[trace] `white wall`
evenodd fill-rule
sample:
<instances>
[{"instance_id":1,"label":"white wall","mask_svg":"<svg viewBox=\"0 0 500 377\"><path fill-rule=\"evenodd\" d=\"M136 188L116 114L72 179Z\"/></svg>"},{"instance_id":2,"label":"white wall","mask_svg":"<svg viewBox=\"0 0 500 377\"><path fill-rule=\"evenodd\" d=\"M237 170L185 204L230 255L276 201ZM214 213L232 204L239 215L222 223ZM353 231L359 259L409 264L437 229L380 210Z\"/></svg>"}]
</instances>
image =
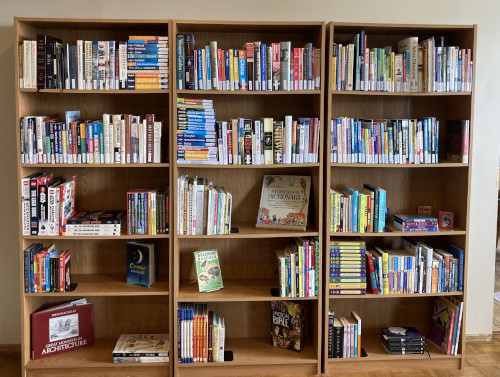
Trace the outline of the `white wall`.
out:
<instances>
[{"instance_id":1,"label":"white wall","mask_svg":"<svg viewBox=\"0 0 500 377\"><path fill-rule=\"evenodd\" d=\"M0 344L20 343L19 252L17 237L17 192L15 134L14 60L13 55L13 16L34 17L130 18L200 19L314 21L338 21L392 23L478 24L478 36L476 70L475 120L474 124L472 192L470 220L470 247L466 333L471 334L492 334L492 323L497 187L500 128L494 122L499 119L500 95L496 87L500 82L498 63L500 59L498 17L500 10L500 2L481 0L422 0L416 1L394 0L365 0L351 1L335 0L307 1L249 0L215 1L193 0L186 1L152 0L138 2L134 0L96 0L74 1L40 0L2 0L0 6L0 70L2 74L0 96L0 111L3 121L1 127L3 136L0 140L1 177L3 182L0 186L0 207L3 214L0 218L0 252L2 263L0 274L1 307L0 312Z\"/></svg>"}]
</instances>

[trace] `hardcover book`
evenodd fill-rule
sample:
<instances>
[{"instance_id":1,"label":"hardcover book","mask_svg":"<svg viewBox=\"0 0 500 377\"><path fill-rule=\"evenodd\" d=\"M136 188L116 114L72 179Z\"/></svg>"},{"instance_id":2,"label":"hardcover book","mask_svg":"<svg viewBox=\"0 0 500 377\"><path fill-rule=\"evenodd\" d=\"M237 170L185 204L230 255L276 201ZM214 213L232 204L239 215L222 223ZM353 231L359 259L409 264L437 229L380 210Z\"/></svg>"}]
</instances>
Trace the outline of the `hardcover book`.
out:
<instances>
[{"instance_id":1,"label":"hardcover book","mask_svg":"<svg viewBox=\"0 0 500 377\"><path fill-rule=\"evenodd\" d=\"M113 363L131 363L154 362L169 362L169 334L121 334L118 340L113 351Z\"/></svg>"},{"instance_id":2,"label":"hardcover book","mask_svg":"<svg viewBox=\"0 0 500 377\"><path fill-rule=\"evenodd\" d=\"M303 323L304 317L304 312L302 304L300 302L288 301L271 301L271 337L272 345L278 347L298 352L302 350L304 331Z\"/></svg>"},{"instance_id":3,"label":"hardcover book","mask_svg":"<svg viewBox=\"0 0 500 377\"><path fill-rule=\"evenodd\" d=\"M306 230L308 212L311 177L307 176L296 176L266 175L264 178L256 226L258 228L263 228L293 230Z\"/></svg>"},{"instance_id":4,"label":"hardcover book","mask_svg":"<svg viewBox=\"0 0 500 377\"><path fill-rule=\"evenodd\" d=\"M134 284L142 285L149 287L154 284L157 278L157 274L156 251L154 243L127 242L127 284Z\"/></svg>"},{"instance_id":5,"label":"hardcover book","mask_svg":"<svg viewBox=\"0 0 500 377\"><path fill-rule=\"evenodd\" d=\"M93 303L87 303L86 299L80 299L35 312L31 314L31 336L32 358L37 359L74 350L94 345L94 328L93 307Z\"/></svg>"},{"instance_id":6,"label":"hardcover book","mask_svg":"<svg viewBox=\"0 0 500 377\"><path fill-rule=\"evenodd\" d=\"M212 250L200 251L194 251L194 256L196 267L197 279L199 288L199 292L206 292L215 291L223 288L223 285L221 271L217 249Z\"/></svg>"}]
</instances>

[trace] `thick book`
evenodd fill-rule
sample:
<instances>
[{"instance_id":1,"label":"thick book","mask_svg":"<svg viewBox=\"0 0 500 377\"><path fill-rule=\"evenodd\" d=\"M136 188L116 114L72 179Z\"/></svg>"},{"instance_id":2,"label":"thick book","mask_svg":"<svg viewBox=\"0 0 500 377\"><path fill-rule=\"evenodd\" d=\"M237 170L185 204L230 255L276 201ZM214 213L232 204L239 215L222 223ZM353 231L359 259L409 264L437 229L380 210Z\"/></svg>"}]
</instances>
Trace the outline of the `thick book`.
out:
<instances>
[{"instance_id":1,"label":"thick book","mask_svg":"<svg viewBox=\"0 0 500 377\"><path fill-rule=\"evenodd\" d=\"M35 312L31 314L31 344L32 358L37 359L78 349L94 345L94 307L92 303L87 303L86 299L80 299Z\"/></svg>"},{"instance_id":2,"label":"thick book","mask_svg":"<svg viewBox=\"0 0 500 377\"><path fill-rule=\"evenodd\" d=\"M302 303L291 301L271 301L271 341L272 345L278 347L298 352L300 352L303 346L304 324L304 311Z\"/></svg>"},{"instance_id":3,"label":"thick book","mask_svg":"<svg viewBox=\"0 0 500 377\"><path fill-rule=\"evenodd\" d=\"M67 224L120 224L125 220L126 216L125 211L117 210L111 211L80 211L74 214L74 215L67 219Z\"/></svg>"},{"instance_id":4,"label":"thick book","mask_svg":"<svg viewBox=\"0 0 500 377\"><path fill-rule=\"evenodd\" d=\"M157 276L156 249L154 243L127 242L126 248L127 252L127 284L134 284L143 285L149 287L156 282Z\"/></svg>"},{"instance_id":5,"label":"thick book","mask_svg":"<svg viewBox=\"0 0 500 377\"><path fill-rule=\"evenodd\" d=\"M121 334L118 340L113 351L113 362L117 363L144 362L169 362L169 334Z\"/></svg>"},{"instance_id":6,"label":"thick book","mask_svg":"<svg viewBox=\"0 0 500 377\"><path fill-rule=\"evenodd\" d=\"M264 177L256 226L258 228L262 228L292 230L306 230L308 213L310 191L311 181L311 177L307 176L265 175Z\"/></svg>"},{"instance_id":7,"label":"thick book","mask_svg":"<svg viewBox=\"0 0 500 377\"><path fill-rule=\"evenodd\" d=\"M217 250L198 251L194 251L194 256L196 267L197 279L199 288L199 292L208 292L218 290L223 288L223 285L221 271Z\"/></svg>"}]
</instances>

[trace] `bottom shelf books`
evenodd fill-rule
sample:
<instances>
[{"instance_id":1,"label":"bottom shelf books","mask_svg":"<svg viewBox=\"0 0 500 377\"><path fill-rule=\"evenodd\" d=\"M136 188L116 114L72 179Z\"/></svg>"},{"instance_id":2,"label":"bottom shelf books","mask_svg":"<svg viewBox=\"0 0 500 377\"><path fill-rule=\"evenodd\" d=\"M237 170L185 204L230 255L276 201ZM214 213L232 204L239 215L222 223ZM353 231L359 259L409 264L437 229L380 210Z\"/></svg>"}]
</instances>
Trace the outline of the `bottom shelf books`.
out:
<instances>
[{"instance_id":1,"label":"bottom shelf books","mask_svg":"<svg viewBox=\"0 0 500 377\"><path fill-rule=\"evenodd\" d=\"M381 341L384 348L391 354L397 355L410 354L424 354L425 350L425 338L415 327L390 327L381 329Z\"/></svg>"},{"instance_id":2,"label":"bottom shelf books","mask_svg":"<svg viewBox=\"0 0 500 377\"><path fill-rule=\"evenodd\" d=\"M162 362L169 362L169 334L122 334L118 340L113 351L113 363L139 363Z\"/></svg>"},{"instance_id":3,"label":"bottom shelf books","mask_svg":"<svg viewBox=\"0 0 500 377\"><path fill-rule=\"evenodd\" d=\"M225 336L225 325L223 316L208 309L208 305L203 303L179 303L177 311L177 361L180 363L195 363L224 362Z\"/></svg>"},{"instance_id":4,"label":"bottom shelf books","mask_svg":"<svg viewBox=\"0 0 500 377\"><path fill-rule=\"evenodd\" d=\"M287 301L271 301L271 340L273 346L282 348L298 352L302 351L304 340L304 308L301 302Z\"/></svg>"},{"instance_id":5,"label":"bottom shelf books","mask_svg":"<svg viewBox=\"0 0 500 377\"><path fill-rule=\"evenodd\" d=\"M360 316L354 311L350 312L350 317L340 316L336 316L332 308L329 308L328 347L328 358L348 358L361 357L362 351L361 342L362 326Z\"/></svg>"},{"instance_id":6,"label":"bottom shelf books","mask_svg":"<svg viewBox=\"0 0 500 377\"><path fill-rule=\"evenodd\" d=\"M445 297L441 296L436 298L434 302L434 309L432 321L428 339L444 352L448 355L457 355L460 337L461 325L463 313L463 303L455 296Z\"/></svg>"}]
</instances>

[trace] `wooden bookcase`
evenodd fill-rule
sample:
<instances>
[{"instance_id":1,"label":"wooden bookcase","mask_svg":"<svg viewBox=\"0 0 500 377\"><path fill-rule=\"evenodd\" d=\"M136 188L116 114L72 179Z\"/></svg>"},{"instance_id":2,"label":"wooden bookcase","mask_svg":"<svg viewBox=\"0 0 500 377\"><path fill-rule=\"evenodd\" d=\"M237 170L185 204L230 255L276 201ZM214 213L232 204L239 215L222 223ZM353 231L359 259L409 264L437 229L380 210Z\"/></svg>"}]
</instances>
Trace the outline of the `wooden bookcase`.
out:
<instances>
[{"instance_id":1,"label":"wooden bookcase","mask_svg":"<svg viewBox=\"0 0 500 377\"><path fill-rule=\"evenodd\" d=\"M388 165L331 163L329 154L330 148L330 138L325 136L325 172L324 201L329 203L329 188L341 189L346 185L358 188L367 183L387 189L387 203L390 213L388 226L393 232L385 233L330 233L329 204L325 204L324 260L328 261L330 239L340 236L360 237L367 242L367 249L377 246L390 249L399 249L401 238L405 236L424 241L435 247L444 247L451 242L465 249L465 262L468 257L470 190L471 174L471 149L469 149L469 164L446 163L446 121L454 119L470 119L470 145L472 145L474 89L470 92L418 93L342 91L331 91L333 42L345 44L363 28L368 36L368 47L382 47L390 45L396 50L398 41L410 36L418 36L419 41L432 36L444 36L445 45L457 45L461 48L471 48L474 55L474 68L476 63L476 25L404 25L353 23L334 23L328 25L327 65L328 69L325 128L329 129L330 119L343 116L357 118L412 118L435 116L440 122L439 146L440 164L410 165ZM391 326L414 326L428 337L435 297L441 295L458 295L466 303L467 267L464 276L464 292L400 295L329 296L329 264L324 262L324 283L323 358L323 372L405 368L460 368L464 367L465 311L462 320L459 351L457 356L447 356L429 343L429 355L389 355L380 344L380 328ZM362 345L369 357L328 359L328 309L330 305L336 315L349 315L351 310L356 310L362 319ZM432 205L432 215L437 216L440 209L455 212L455 230L441 230L437 232L400 232L392 226L392 215L399 213L416 213L417 205Z\"/></svg>"},{"instance_id":2,"label":"wooden bookcase","mask_svg":"<svg viewBox=\"0 0 500 377\"><path fill-rule=\"evenodd\" d=\"M230 235L206 236L177 235L177 212L174 213L173 314L175 330L177 322L175 307L181 302L208 302L210 308L224 316L226 329L226 350L233 351L234 360L222 363L186 364L177 363L177 330L172 338L173 347L174 374L178 376L230 376L292 373L313 374L320 373L321 357L322 296L296 299L303 302L305 311L305 346L299 354L271 346L270 301L280 299L271 295L271 288L277 286L275 274L276 266L275 251L283 247L295 237L318 236L322 243L323 185L323 144L320 145L320 163L293 165L180 165L173 158L173 192L177 193L177 177L181 174L206 178L218 186L225 186L233 195L232 225L233 231ZM218 121L239 117L258 119L265 116L283 120L285 115L316 117L321 119L321 139L323 135L324 88L322 84L320 90L296 92L268 91L247 91L243 92L178 90L172 87L172 103L178 98L212 98ZM178 33L193 33L195 50L215 39L221 49L240 48L247 42L260 41L264 43L291 41L293 46L303 46L307 41L322 49L322 59L324 55L325 23L321 22L309 23L265 22L173 21L173 37ZM266 174L307 175L312 177L308 227L305 232L255 229L263 179ZM218 292L199 293L196 278L193 251L218 248L224 288ZM172 109L172 133L176 128L175 104ZM176 49L172 49L172 63L176 62ZM176 151L176 139L172 138L172 150ZM173 210L177 208L176 195L171 195L174 199Z\"/></svg>"},{"instance_id":3,"label":"wooden bookcase","mask_svg":"<svg viewBox=\"0 0 500 377\"><path fill-rule=\"evenodd\" d=\"M164 376L171 375L172 363L132 364L113 364L112 351L120 334L131 333L172 333L170 317L171 299L172 238L168 235L144 236L92 237L22 236L20 227L19 250L21 293L22 365L23 376L106 375ZM20 148L19 119L23 116L44 114L55 118L64 119L65 110L81 110L82 119L101 119L104 113L120 114L131 113L144 117L148 113L155 113L158 119L164 121L163 135L168 141L170 121L170 90L135 91L131 90L75 90L19 89L18 53L17 44L25 39L37 40L37 34L48 34L73 44L79 39L88 40L127 40L129 35L171 35L172 22L167 20L119 20L14 18L15 38L14 42L16 90L16 126L18 180L35 172L53 172L55 176L66 180L77 174L76 206L78 210L126 210L127 190L140 187L151 188L165 188L170 185L170 148L166 149L164 160L159 164L105 165L36 165L20 164ZM46 305L85 297L94 304L95 346L32 361L30 355L30 314ZM79 283L74 291L63 293L24 293L23 268L23 250L33 242L43 242L45 246L55 242L57 248L72 249L72 282ZM126 242L131 240L155 241L157 247L159 266L159 281L150 288L126 284Z\"/></svg>"}]
</instances>

